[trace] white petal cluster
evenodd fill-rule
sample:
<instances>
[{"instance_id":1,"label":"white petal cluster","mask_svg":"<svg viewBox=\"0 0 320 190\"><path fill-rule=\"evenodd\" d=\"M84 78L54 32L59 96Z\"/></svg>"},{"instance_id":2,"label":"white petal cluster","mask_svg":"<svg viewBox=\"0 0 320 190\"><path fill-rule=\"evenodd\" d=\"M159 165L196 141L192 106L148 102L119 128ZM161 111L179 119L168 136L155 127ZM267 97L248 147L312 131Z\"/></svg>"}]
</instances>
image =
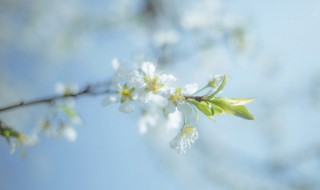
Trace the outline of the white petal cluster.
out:
<instances>
[{"instance_id":1,"label":"white petal cluster","mask_svg":"<svg viewBox=\"0 0 320 190\"><path fill-rule=\"evenodd\" d=\"M173 88L167 85L169 82L177 80L173 75L157 72L155 63L145 61L141 63L138 68L132 71L127 69L117 60L113 60L112 65L116 72L115 76L113 79L113 88L115 93L106 96L101 103L103 107L115 103L120 103L119 110L123 112L131 112L138 106L144 110L139 122L139 130L141 134L146 133L150 127L160 125L168 129L177 128L184 122L192 123L196 120L195 113L191 105L187 102L185 97L191 96L198 91L198 84L190 84L186 85L182 88ZM175 139L172 141L170 146L175 149L180 153L184 153L197 138L199 136L196 128L189 125L184 125Z\"/></svg>"},{"instance_id":2,"label":"white petal cluster","mask_svg":"<svg viewBox=\"0 0 320 190\"><path fill-rule=\"evenodd\" d=\"M112 64L115 69L117 74L113 80L113 86L117 93L113 95L109 95L101 102L104 107L113 103L121 103L120 111L125 112L129 112L133 111L136 103L136 100L140 100L141 103L145 104L147 103L156 96L162 95L166 93L169 88L165 85L170 81L175 81L176 79L173 75L163 74L156 72L156 67L153 63L149 62L143 62L138 69L130 72L130 71L123 69L123 67L119 62L114 60Z\"/></svg>"}]
</instances>

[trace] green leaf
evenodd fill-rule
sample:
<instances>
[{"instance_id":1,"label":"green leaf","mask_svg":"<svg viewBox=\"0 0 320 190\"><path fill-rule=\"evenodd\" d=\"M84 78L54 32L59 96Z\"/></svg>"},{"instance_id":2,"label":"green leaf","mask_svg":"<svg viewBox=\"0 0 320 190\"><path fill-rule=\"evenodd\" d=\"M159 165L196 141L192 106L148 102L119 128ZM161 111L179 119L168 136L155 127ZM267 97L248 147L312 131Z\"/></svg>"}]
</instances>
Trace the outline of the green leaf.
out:
<instances>
[{"instance_id":1,"label":"green leaf","mask_svg":"<svg viewBox=\"0 0 320 190\"><path fill-rule=\"evenodd\" d=\"M240 117L244 119L250 120L254 120L255 119L254 117L248 110L245 106L241 105L242 106L235 106L234 109L234 115Z\"/></svg>"},{"instance_id":2,"label":"green leaf","mask_svg":"<svg viewBox=\"0 0 320 190\"><path fill-rule=\"evenodd\" d=\"M223 110L219 107L209 102L213 110L214 115L218 115L223 113Z\"/></svg>"},{"instance_id":3,"label":"green leaf","mask_svg":"<svg viewBox=\"0 0 320 190\"><path fill-rule=\"evenodd\" d=\"M234 105L231 103L227 101L226 101L222 98L215 98L217 99L208 100L209 104L210 102L212 106L216 107L220 108L220 113L225 113L233 115L239 117L244 118L242 119L254 120L254 116L249 112L245 106L241 105Z\"/></svg>"},{"instance_id":4,"label":"green leaf","mask_svg":"<svg viewBox=\"0 0 320 190\"><path fill-rule=\"evenodd\" d=\"M20 135L20 133L14 129L9 127L0 127L0 135L4 137L5 137L8 141L10 137L18 138Z\"/></svg>"},{"instance_id":5,"label":"green leaf","mask_svg":"<svg viewBox=\"0 0 320 190\"><path fill-rule=\"evenodd\" d=\"M72 118L78 117L77 113L71 108L64 104L65 105L61 105L60 108L65 114Z\"/></svg>"},{"instance_id":6,"label":"green leaf","mask_svg":"<svg viewBox=\"0 0 320 190\"><path fill-rule=\"evenodd\" d=\"M244 105L249 103L255 100L255 98L214 98L217 100L222 99L226 102L228 102L228 103L233 105L234 106Z\"/></svg>"},{"instance_id":7,"label":"green leaf","mask_svg":"<svg viewBox=\"0 0 320 190\"><path fill-rule=\"evenodd\" d=\"M198 110L199 110L205 114L205 115L209 116L213 115L213 112L212 114L211 109L207 103L203 101L199 102L195 100L191 99L189 99L188 102L196 106Z\"/></svg>"},{"instance_id":8,"label":"green leaf","mask_svg":"<svg viewBox=\"0 0 320 190\"><path fill-rule=\"evenodd\" d=\"M211 99L222 90L223 90L224 86L225 88L226 82L226 75L224 75L220 86L219 86L215 92L208 96L208 99Z\"/></svg>"},{"instance_id":9,"label":"green leaf","mask_svg":"<svg viewBox=\"0 0 320 190\"><path fill-rule=\"evenodd\" d=\"M188 99L187 101L195 106L195 107L209 118L214 121L212 117L214 114L214 113L212 109L211 105L206 102L203 101L199 102L195 100L191 99Z\"/></svg>"}]
</instances>

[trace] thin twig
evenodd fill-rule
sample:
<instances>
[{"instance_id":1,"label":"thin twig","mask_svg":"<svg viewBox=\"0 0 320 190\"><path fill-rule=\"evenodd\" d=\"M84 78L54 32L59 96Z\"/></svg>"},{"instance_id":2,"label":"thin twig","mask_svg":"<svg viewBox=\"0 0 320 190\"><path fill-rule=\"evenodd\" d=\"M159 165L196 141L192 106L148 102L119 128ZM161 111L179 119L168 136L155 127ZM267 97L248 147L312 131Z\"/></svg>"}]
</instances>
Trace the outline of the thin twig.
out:
<instances>
[{"instance_id":1,"label":"thin twig","mask_svg":"<svg viewBox=\"0 0 320 190\"><path fill-rule=\"evenodd\" d=\"M62 95L55 95L50 97L42 98L30 101L22 101L8 106L2 107L0 108L0 112L8 111L14 109L29 106L39 104L51 104L55 102L57 100L64 99L72 97L74 98L86 95L99 95L111 93L116 93L108 88L108 89L103 90L96 90L92 88L94 86L90 85L87 85L87 86L78 92L76 93L70 93Z\"/></svg>"}]
</instances>

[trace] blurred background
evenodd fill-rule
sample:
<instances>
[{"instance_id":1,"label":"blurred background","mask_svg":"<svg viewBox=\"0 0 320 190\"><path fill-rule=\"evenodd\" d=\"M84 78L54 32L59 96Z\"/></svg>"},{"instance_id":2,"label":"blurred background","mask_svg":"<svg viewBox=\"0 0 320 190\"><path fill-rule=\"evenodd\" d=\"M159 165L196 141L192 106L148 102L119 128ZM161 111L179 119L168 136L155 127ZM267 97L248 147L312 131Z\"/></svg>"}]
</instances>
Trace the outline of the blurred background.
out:
<instances>
[{"instance_id":1,"label":"blurred background","mask_svg":"<svg viewBox=\"0 0 320 190\"><path fill-rule=\"evenodd\" d=\"M150 128L143 136L138 132L139 111L127 115L118 111L118 105L101 107L102 96L76 98L76 110L84 121L84 125L76 126L77 140L72 143L63 138L48 138L41 134L38 145L9 154L9 146L5 139L0 138L0 190L29 190L46 189L50 190L91 189L171 189L190 190L194 189L241 190L289 190L320 189L320 55L320 2L316 0L297 1L202 0L198 1L186 0L117 0L98 1L74 0L67 1L19 0L0 0L0 107L22 100L30 100L55 94L56 83L75 84L81 87L87 84L107 80L114 74L110 63L114 57L130 65L144 58L155 61L165 72L174 74L178 79L177 86L195 82L205 86L210 76L226 73L230 78L221 96L230 97L257 97L248 107L256 117L256 121L248 121L226 115L216 117L216 123L202 116L199 121L199 138L186 155L178 154L167 145L177 132L161 127ZM9 125L28 134L42 122L52 110L45 105L0 112L0 119Z\"/></svg>"}]
</instances>

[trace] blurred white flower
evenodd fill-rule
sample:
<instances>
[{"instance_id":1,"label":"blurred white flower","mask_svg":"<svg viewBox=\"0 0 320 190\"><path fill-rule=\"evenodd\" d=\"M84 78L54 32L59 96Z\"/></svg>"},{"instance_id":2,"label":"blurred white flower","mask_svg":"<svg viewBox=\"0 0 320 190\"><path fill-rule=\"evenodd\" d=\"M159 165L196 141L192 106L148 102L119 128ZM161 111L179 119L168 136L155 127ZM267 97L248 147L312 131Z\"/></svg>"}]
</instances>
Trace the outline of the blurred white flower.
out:
<instances>
[{"instance_id":1,"label":"blurred white flower","mask_svg":"<svg viewBox=\"0 0 320 190\"><path fill-rule=\"evenodd\" d=\"M126 83L123 86L121 83L115 82L114 84L114 88L116 89L118 94L114 95L107 95L103 100L101 103L102 106L106 106L111 104L120 102L121 104L119 110L126 113L131 112L134 110L134 106L135 102L134 102L137 98L135 88L130 85Z\"/></svg>"},{"instance_id":2,"label":"blurred white flower","mask_svg":"<svg viewBox=\"0 0 320 190\"><path fill-rule=\"evenodd\" d=\"M179 125L180 127L182 120L183 122L183 116L181 112L176 111L176 112L171 113L167 115L167 121L165 127L168 129L175 129L179 128Z\"/></svg>"},{"instance_id":3,"label":"blurred white flower","mask_svg":"<svg viewBox=\"0 0 320 190\"><path fill-rule=\"evenodd\" d=\"M59 82L55 84L55 90L58 94L67 96L65 95L75 94L79 92L79 86L74 84L64 84Z\"/></svg>"},{"instance_id":4,"label":"blurred white flower","mask_svg":"<svg viewBox=\"0 0 320 190\"><path fill-rule=\"evenodd\" d=\"M168 30L164 31L159 31L154 34L153 38L153 42L156 46L160 47L168 45L171 45L175 43L179 40L179 34L175 31L171 30Z\"/></svg>"},{"instance_id":5,"label":"blurred white flower","mask_svg":"<svg viewBox=\"0 0 320 190\"><path fill-rule=\"evenodd\" d=\"M181 129L177 136L173 138L170 142L170 146L171 148L176 150L179 153L186 153L187 150L190 149L191 144L192 144L196 141L198 137L198 133L197 128L196 126L188 125L190 124L185 124Z\"/></svg>"},{"instance_id":6,"label":"blurred white flower","mask_svg":"<svg viewBox=\"0 0 320 190\"><path fill-rule=\"evenodd\" d=\"M81 117L80 116L76 116L71 118L71 123L74 125L82 125L83 123L83 121Z\"/></svg>"},{"instance_id":7,"label":"blurred white flower","mask_svg":"<svg viewBox=\"0 0 320 190\"><path fill-rule=\"evenodd\" d=\"M26 146L33 146L38 143L39 139L38 134L36 133L34 133L30 135L22 135L21 139L20 140L21 143Z\"/></svg>"},{"instance_id":8,"label":"blurred white flower","mask_svg":"<svg viewBox=\"0 0 320 190\"><path fill-rule=\"evenodd\" d=\"M157 114L153 114L153 112L147 112L143 114L140 118L138 123L139 127L139 133L141 134L145 134L148 130L149 127L154 127L156 126L159 115Z\"/></svg>"},{"instance_id":9,"label":"blurred white flower","mask_svg":"<svg viewBox=\"0 0 320 190\"><path fill-rule=\"evenodd\" d=\"M205 28L203 27L208 26L208 20L205 16L204 14L199 14L201 13L192 12L194 13L185 14L183 18L182 19L181 23L184 28L189 29L196 29L194 30Z\"/></svg>"},{"instance_id":10,"label":"blurred white flower","mask_svg":"<svg viewBox=\"0 0 320 190\"><path fill-rule=\"evenodd\" d=\"M122 81L126 81L130 80L130 72L129 68L122 64L119 60L115 58L116 59L113 59L111 63L112 67L115 71L115 76L113 80L116 82Z\"/></svg>"},{"instance_id":11,"label":"blurred white flower","mask_svg":"<svg viewBox=\"0 0 320 190\"><path fill-rule=\"evenodd\" d=\"M153 107L146 112L140 117L139 122L139 131L141 134L145 134L151 126L152 127L163 127L167 129L174 129L179 128L183 119L182 120L182 115L181 113L177 111L173 113L168 114L164 114L161 109L155 108Z\"/></svg>"},{"instance_id":12,"label":"blurred white flower","mask_svg":"<svg viewBox=\"0 0 320 190\"><path fill-rule=\"evenodd\" d=\"M38 135L37 133L34 133L30 135L20 134L18 138L14 140L11 139L10 142L10 148L9 153L12 154L16 151L16 149L22 146L33 146L38 143L39 140Z\"/></svg>"},{"instance_id":13,"label":"blurred white flower","mask_svg":"<svg viewBox=\"0 0 320 190\"><path fill-rule=\"evenodd\" d=\"M59 129L59 135L60 135L66 138L68 141L73 142L77 139L77 134L76 130L72 127L67 125L61 125Z\"/></svg>"}]
</instances>

